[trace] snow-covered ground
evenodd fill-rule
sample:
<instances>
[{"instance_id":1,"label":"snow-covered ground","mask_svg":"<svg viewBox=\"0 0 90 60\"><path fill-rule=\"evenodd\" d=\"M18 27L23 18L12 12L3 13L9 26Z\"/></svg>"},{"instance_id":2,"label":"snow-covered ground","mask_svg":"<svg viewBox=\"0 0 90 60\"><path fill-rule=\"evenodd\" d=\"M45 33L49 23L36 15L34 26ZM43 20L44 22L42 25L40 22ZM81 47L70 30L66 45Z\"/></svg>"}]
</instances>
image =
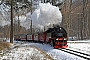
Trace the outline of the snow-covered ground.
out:
<instances>
[{"instance_id":1,"label":"snow-covered ground","mask_svg":"<svg viewBox=\"0 0 90 60\"><path fill-rule=\"evenodd\" d=\"M21 42L16 43L12 44L12 45L9 50L1 52L0 55L0 60L51 60L52 58L41 50L30 43L31 44L28 44L24 42L25 43Z\"/></svg>"},{"instance_id":2,"label":"snow-covered ground","mask_svg":"<svg viewBox=\"0 0 90 60\"><path fill-rule=\"evenodd\" d=\"M36 48L32 46L35 46L39 48L45 52L55 60L86 60L84 59L79 57L65 52L61 51L57 49L53 49L53 47L52 47L48 44L33 43L29 42L31 43L26 42L24 43L19 42L17 43L14 42L14 44L12 46L16 48L13 48L9 51L2 55L0 55L0 60L4 60L2 59L9 60L53 60L48 58L49 57L45 57L45 55L40 52L41 51ZM90 54L90 44L86 43L68 43L69 47L68 48L74 49L79 51L83 51Z\"/></svg>"},{"instance_id":3,"label":"snow-covered ground","mask_svg":"<svg viewBox=\"0 0 90 60\"><path fill-rule=\"evenodd\" d=\"M79 57L65 52L63 52L57 49L53 49L53 47L51 47L50 45L41 45L41 44L38 44L37 46L48 53L46 53L53 57L55 60L85 60L85 59ZM83 47L85 49L84 51L86 52L87 51L90 50L89 46L90 47L90 44L84 44L82 45L82 43L81 44L76 44L76 46L73 44L68 43L69 46L68 48L74 49L78 51L80 51L80 50L82 51L83 50ZM85 49L85 48L89 48L89 49ZM77 48L74 48L74 47L77 47ZM79 48L78 50L77 48ZM82 45L82 48L81 45ZM80 45L80 46L79 46ZM84 45L84 46L83 46ZM44 48L43 47L44 47ZM88 53L88 52L87 53Z\"/></svg>"},{"instance_id":4,"label":"snow-covered ground","mask_svg":"<svg viewBox=\"0 0 90 60\"><path fill-rule=\"evenodd\" d=\"M69 42L68 45L69 47L68 48L72 49L86 53L90 55L90 40L85 40L87 41L83 40L79 40L81 41L67 41ZM73 42L73 43L72 44L72 42Z\"/></svg>"}]
</instances>

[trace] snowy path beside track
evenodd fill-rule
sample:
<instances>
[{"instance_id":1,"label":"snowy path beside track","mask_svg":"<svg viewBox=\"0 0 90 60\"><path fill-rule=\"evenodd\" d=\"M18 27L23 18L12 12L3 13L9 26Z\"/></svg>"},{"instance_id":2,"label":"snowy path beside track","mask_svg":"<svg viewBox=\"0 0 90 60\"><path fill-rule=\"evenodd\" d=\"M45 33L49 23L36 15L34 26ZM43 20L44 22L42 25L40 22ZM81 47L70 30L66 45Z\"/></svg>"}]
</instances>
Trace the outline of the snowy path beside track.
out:
<instances>
[{"instance_id":1,"label":"snowy path beside track","mask_svg":"<svg viewBox=\"0 0 90 60\"><path fill-rule=\"evenodd\" d=\"M0 55L0 60L53 60L51 57L44 52L38 48L34 46L24 43L20 44L21 43L16 43L12 45L14 46L10 47L12 48L8 50Z\"/></svg>"}]
</instances>

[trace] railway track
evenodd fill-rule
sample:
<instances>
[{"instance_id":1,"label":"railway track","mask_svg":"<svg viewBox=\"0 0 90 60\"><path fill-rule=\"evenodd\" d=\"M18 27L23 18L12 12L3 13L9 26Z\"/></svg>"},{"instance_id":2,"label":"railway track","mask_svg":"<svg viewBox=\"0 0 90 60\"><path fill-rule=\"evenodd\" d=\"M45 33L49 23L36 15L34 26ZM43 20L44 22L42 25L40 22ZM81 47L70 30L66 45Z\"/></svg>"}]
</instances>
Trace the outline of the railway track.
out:
<instances>
[{"instance_id":1,"label":"railway track","mask_svg":"<svg viewBox=\"0 0 90 60\"><path fill-rule=\"evenodd\" d=\"M72 54L80 57L85 59L90 60L90 55L82 52L74 51L76 50L67 49L63 49L59 48L59 50Z\"/></svg>"},{"instance_id":2,"label":"railway track","mask_svg":"<svg viewBox=\"0 0 90 60\"><path fill-rule=\"evenodd\" d=\"M67 41L67 43L90 43L89 41Z\"/></svg>"}]
</instances>

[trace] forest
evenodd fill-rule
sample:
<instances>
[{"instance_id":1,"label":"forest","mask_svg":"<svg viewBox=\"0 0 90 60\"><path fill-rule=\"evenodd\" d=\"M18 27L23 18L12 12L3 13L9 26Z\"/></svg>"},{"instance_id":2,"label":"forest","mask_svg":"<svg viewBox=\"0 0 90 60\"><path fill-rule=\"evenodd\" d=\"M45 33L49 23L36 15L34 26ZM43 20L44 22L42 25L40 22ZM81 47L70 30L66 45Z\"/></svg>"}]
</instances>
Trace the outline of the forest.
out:
<instances>
[{"instance_id":1,"label":"forest","mask_svg":"<svg viewBox=\"0 0 90 60\"><path fill-rule=\"evenodd\" d=\"M31 7L39 4L35 4L35 2L41 1L42 3L46 3L49 2L53 5L59 7L60 12L61 10L62 16L62 22L60 26L64 27L65 28L67 32L69 37L76 37L81 40L90 39L90 29L89 25L90 27L89 21L90 23L90 0L37 0L39 1L33 0L28 1L30 0L14 0L13 5L13 10L14 14L13 12L13 17L18 16L18 17L23 15L26 16L26 14L30 12L32 15L32 12L37 8L35 7ZM17 21L14 20L16 19L14 19L13 23L14 21L13 27L13 31L14 35L19 34L24 34L31 33L33 31L34 33L34 27L33 29L32 24L33 23L29 24L29 27L31 28L27 29L24 27L20 25L19 17ZM7 25L1 26L1 22L0 24L0 38L10 38L10 31L11 25ZM0 21L3 20L7 21L8 19L10 22L10 16L6 16L7 17L3 16L3 15L0 10ZM11 5L10 2L12 0L2 0L0 4L1 7L2 3L6 3L4 4L9 6ZM18 8L17 7L16 1L17 2L24 3L22 7ZM9 14L10 15L10 11L6 11L8 15ZM17 11L20 9L22 11ZM16 22L18 23L16 24L15 22Z\"/></svg>"},{"instance_id":2,"label":"forest","mask_svg":"<svg viewBox=\"0 0 90 60\"><path fill-rule=\"evenodd\" d=\"M64 3L64 5L62 9L63 18L63 22L62 25L67 29L68 35L73 37L74 36L79 38L77 39L83 39L81 40L85 39L89 39L90 37L90 29L89 25L90 27L89 21L90 23L90 0L75 0L73 3L72 0L65 0Z\"/></svg>"}]
</instances>

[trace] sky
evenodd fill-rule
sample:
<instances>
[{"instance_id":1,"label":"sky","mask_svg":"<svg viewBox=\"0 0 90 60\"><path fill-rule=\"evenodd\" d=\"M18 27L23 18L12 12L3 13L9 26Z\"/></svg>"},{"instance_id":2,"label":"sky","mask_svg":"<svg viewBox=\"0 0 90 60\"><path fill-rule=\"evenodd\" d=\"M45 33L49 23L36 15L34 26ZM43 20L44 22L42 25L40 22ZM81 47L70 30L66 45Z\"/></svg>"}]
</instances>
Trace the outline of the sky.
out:
<instances>
[{"instance_id":1,"label":"sky","mask_svg":"<svg viewBox=\"0 0 90 60\"><path fill-rule=\"evenodd\" d=\"M22 26L26 27L26 29L29 29L30 27L30 22L31 24L30 20L32 19L33 23L34 26L41 29L45 26L52 24L59 24L59 26L62 20L62 16L61 12L60 12L58 7L54 6L53 6L49 3L39 3L39 5L38 5L36 10L35 8L35 10L32 14L32 16L30 12L25 15L19 16L20 24ZM2 16L6 18L3 18L0 20L1 21L0 24L1 25L3 26L8 24L9 26L10 24L10 18L7 17L10 17L10 12L6 12L10 10L10 7L5 5L6 4L1 4L0 7L0 12L2 13L1 16L2 17ZM18 16L15 16L15 18L14 18L17 22L18 20ZM13 23L18 23L16 22L15 22ZM7 21L6 22L6 20L7 20Z\"/></svg>"}]
</instances>

